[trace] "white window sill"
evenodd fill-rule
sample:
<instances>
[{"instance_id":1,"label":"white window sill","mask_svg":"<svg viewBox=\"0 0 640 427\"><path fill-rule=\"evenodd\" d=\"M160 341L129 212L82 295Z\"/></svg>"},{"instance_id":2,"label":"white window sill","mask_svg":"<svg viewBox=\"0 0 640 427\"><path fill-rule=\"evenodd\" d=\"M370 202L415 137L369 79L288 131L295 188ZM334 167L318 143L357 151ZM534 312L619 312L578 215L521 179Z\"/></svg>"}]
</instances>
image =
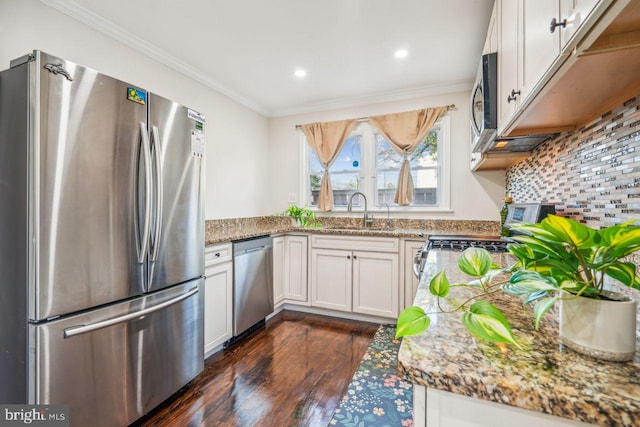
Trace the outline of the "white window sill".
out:
<instances>
[{"instance_id":1,"label":"white window sill","mask_svg":"<svg viewBox=\"0 0 640 427\"><path fill-rule=\"evenodd\" d=\"M450 214L455 212L452 209L442 208L415 208L411 209L393 208L393 207L389 209L390 214L397 216L397 214L416 214L427 213ZM335 208L331 211L322 211L313 206L308 208L316 214L320 214L324 216L361 216L364 210L364 207L354 207L352 211L348 212L346 208L339 207ZM374 214L378 213L387 215L387 208L376 208L374 209L368 209L367 212Z\"/></svg>"}]
</instances>

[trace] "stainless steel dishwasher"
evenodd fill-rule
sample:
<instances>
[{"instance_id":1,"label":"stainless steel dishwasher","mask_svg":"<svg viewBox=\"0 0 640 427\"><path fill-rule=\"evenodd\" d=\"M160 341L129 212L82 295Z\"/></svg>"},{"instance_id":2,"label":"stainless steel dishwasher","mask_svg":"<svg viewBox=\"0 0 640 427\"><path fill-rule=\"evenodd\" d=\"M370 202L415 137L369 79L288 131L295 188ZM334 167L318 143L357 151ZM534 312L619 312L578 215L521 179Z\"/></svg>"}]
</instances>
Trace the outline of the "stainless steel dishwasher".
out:
<instances>
[{"instance_id":1,"label":"stainless steel dishwasher","mask_svg":"<svg viewBox=\"0 0 640 427\"><path fill-rule=\"evenodd\" d=\"M273 299L272 262L272 240L269 236L233 242L234 270L234 279L233 336L237 337L258 323L264 320L266 316L272 313L274 308Z\"/></svg>"}]
</instances>

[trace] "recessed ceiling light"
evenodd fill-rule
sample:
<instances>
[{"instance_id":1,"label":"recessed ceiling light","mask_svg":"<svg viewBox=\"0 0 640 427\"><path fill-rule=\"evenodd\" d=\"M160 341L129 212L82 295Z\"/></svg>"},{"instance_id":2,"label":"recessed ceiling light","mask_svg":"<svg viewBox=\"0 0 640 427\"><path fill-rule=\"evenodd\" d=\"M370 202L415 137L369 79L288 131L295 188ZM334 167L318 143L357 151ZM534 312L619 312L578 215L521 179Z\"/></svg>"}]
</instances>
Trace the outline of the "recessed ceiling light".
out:
<instances>
[{"instance_id":1,"label":"recessed ceiling light","mask_svg":"<svg viewBox=\"0 0 640 427\"><path fill-rule=\"evenodd\" d=\"M302 78L306 77L307 73L305 70L301 69L297 69L294 73L294 75L298 78Z\"/></svg>"},{"instance_id":2,"label":"recessed ceiling light","mask_svg":"<svg viewBox=\"0 0 640 427\"><path fill-rule=\"evenodd\" d=\"M407 57L408 53L409 52L405 49L400 49L395 52L395 57L401 59Z\"/></svg>"}]
</instances>

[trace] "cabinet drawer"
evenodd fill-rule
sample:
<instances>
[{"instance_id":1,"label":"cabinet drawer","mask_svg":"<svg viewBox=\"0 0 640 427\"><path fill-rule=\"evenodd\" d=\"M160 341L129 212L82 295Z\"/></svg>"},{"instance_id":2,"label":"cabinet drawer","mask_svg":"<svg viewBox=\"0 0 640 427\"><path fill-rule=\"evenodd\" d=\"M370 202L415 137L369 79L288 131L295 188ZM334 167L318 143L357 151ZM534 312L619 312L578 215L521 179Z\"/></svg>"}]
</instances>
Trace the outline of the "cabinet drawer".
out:
<instances>
[{"instance_id":1,"label":"cabinet drawer","mask_svg":"<svg viewBox=\"0 0 640 427\"><path fill-rule=\"evenodd\" d=\"M213 245L205 247L205 266L209 266L216 265L223 262L231 261L232 257L232 248L231 244L224 244L222 245Z\"/></svg>"},{"instance_id":2,"label":"cabinet drawer","mask_svg":"<svg viewBox=\"0 0 640 427\"><path fill-rule=\"evenodd\" d=\"M355 236L314 235L312 237L312 247L319 248L353 250L387 252L397 253L399 248L399 242L397 238L387 237Z\"/></svg>"}]
</instances>

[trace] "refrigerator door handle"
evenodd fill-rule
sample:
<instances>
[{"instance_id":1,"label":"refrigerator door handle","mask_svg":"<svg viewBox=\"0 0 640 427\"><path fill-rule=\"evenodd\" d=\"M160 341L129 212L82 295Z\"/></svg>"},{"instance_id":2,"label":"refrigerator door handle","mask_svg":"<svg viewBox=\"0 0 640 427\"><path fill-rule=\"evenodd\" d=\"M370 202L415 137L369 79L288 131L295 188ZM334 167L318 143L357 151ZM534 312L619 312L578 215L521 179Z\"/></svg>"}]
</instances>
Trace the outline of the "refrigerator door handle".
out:
<instances>
[{"instance_id":1,"label":"refrigerator door handle","mask_svg":"<svg viewBox=\"0 0 640 427\"><path fill-rule=\"evenodd\" d=\"M151 161L149 136L146 129L146 124L140 121L139 126L142 144L142 150L145 166L145 181L144 185L145 189L145 207L143 231L141 240L139 245L138 258L138 263L143 265L147 252L150 235L151 211Z\"/></svg>"},{"instance_id":2,"label":"refrigerator door handle","mask_svg":"<svg viewBox=\"0 0 640 427\"><path fill-rule=\"evenodd\" d=\"M159 131L157 126L152 126L151 131L152 149L154 154L155 166L156 203L155 208L155 229L153 239L150 244L151 250L151 261L156 261L158 257L158 253L160 244L162 219L163 195L162 172L161 149L161 141L159 135Z\"/></svg>"},{"instance_id":3,"label":"refrigerator door handle","mask_svg":"<svg viewBox=\"0 0 640 427\"><path fill-rule=\"evenodd\" d=\"M134 312L86 325L79 325L70 327L64 329L64 338L68 338L111 326L131 320L160 310L184 300L194 295L200 291L197 286L187 292L174 298L151 307Z\"/></svg>"}]
</instances>

